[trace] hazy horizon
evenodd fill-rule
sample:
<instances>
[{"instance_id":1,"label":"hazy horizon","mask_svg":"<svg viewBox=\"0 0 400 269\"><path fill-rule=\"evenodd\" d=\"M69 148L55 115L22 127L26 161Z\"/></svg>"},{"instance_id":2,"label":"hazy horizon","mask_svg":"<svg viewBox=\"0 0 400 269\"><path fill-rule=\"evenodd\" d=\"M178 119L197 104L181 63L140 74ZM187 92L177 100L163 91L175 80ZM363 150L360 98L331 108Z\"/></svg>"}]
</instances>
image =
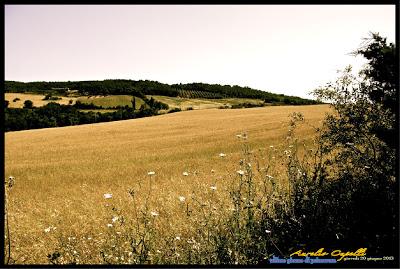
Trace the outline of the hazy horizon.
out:
<instances>
[{"instance_id":1,"label":"hazy horizon","mask_svg":"<svg viewBox=\"0 0 400 269\"><path fill-rule=\"evenodd\" d=\"M348 54L360 46L363 37L367 37L370 31L379 33L391 42L395 42L395 5L219 5L215 6L203 5L92 5L5 5L5 80L28 82L37 81L82 81L114 79L151 80L169 84L190 83L198 82L214 84L247 86L251 88L281 94L310 98L309 91L335 78L338 70L351 63L357 71L366 60Z\"/></svg>"}]
</instances>

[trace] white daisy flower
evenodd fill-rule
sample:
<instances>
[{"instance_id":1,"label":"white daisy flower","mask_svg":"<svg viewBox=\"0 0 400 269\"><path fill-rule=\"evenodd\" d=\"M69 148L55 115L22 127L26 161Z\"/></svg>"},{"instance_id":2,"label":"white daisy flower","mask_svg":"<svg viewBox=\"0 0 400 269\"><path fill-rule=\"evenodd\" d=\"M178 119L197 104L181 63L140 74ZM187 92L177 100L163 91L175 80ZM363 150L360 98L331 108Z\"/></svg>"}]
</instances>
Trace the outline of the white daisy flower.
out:
<instances>
[{"instance_id":1,"label":"white daisy flower","mask_svg":"<svg viewBox=\"0 0 400 269\"><path fill-rule=\"evenodd\" d=\"M117 221L119 218L118 216L114 216L112 219L112 221L113 223Z\"/></svg>"},{"instance_id":2,"label":"white daisy flower","mask_svg":"<svg viewBox=\"0 0 400 269\"><path fill-rule=\"evenodd\" d=\"M184 202L185 201L185 197L183 196L179 196L179 198L180 202Z\"/></svg>"},{"instance_id":3,"label":"white daisy flower","mask_svg":"<svg viewBox=\"0 0 400 269\"><path fill-rule=\"evenodd\" d=\"M266 230L264 231L268 234L272 232L270 230Z\"/></svg>"},{"instance_id":4,"label":"white daisy flower","mask_svg":"<svg viewBox=\"0 0 400 269\"><path fill-rule=\"evenodd\" d=\"M154 217L158 216L159 215L158 212L154 211L151 211L151 215Z\"/></svg>"},{"instance_id":5,"label":"white daisy flower","mask_svg":"<svg viewBox=\"0 0 400 269\"><path fill-rule=\"evenodd\" d=\"M241 175L244 175L245 172L242 170L238 170L237 173Z\"/></svg>"},{"instance_id":6,"label":"white daisy flower","mask_svg":"<svg viewBox=\"0 0 400 269\"><path fill-rule=\"evenodd\" d=\"M155 175L155 172L154 171L150 171L149 170L148 175L151 175L149 176Z\"/></svg>"},{"instance_id":7,"label":"white daisy flower","mask_svg":"<svg viewBox=\"0 0 400 269\"><path fill-rule=\"evenodd\" d=\"M108 227L110 228L114 226L111 224L107 224L107 228Z\"/></svg>"},{"instance_id":8,"label":"white daisy flower","mask_svg":"<svg viewBox=\"0 0 400 269\"><path fill-rule=\"evenodd\" d=\"M188 176L190 174L187 172L183 172L183 174L182 172L183 176Z\"/></svg>"},{"instance_id":9,"label":"white daisy flower","mask_svg":"<svg viewBox=\"0 0 400 269\"><path fill-rule=\"evenodd\" d=\"M112 198L112 194L111 193L107 193L103 195L104 199L108 199Z\"/></svg>"},{"instance_id":10,"label":"white daisy flower","mask_svg":"<svg viewBox=\"0 0 400 269\"><path fill-rule=\"evenodd\" d=\"M225 157L227 155L223 153L220 153L219 156L221 157Z\"/></svg>"},{"instance_id":11,"label":"white daisy flower","mask_svg":"<svg viewBox=\"0 0 400 269\"><path fill-rule=\"evenodd\" d=\"M218 189L217 188L216 186L211 186L210 189L214 191Z\"/></svg>"}]
</instances>

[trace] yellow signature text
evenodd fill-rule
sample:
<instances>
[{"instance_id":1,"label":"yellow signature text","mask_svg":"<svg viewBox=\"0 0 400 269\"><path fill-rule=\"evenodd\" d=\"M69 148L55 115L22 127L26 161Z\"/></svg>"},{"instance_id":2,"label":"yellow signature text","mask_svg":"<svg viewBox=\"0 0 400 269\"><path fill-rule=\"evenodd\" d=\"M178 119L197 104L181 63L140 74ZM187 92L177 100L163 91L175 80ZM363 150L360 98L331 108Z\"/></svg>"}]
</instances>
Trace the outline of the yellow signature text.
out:
<instances>
[{"instance_id":1,"label":"yellow signature text","mask_svg":"<svg viewBox=\"0 0 400 269\"><path fill-rule=\"evenodd\" d=\"M320 248L320 249L314 252L304 252L301 250L299 250L289 255L291 256L298 255L296 256L303 257L309 256L314 257L319 257L329 255L329 253L324 251L324 248Z\"/></svg>"},{"instance_id":2,"label":"yellow signature text","mask_svg":"<svg viewBox=\"0 0 400 269\"><path fill-rule=\"evenodd\" d=\"M351 251L344 252L340 250L335 250L331 252L331 256L336 257L341 257L336 261L340 261L342 260L346 257L353 257L366 256L366 254L367 248L359 248L358 250L354 252L349 252Z\"/></svg>"},{"instance_id":3,"label":"yellow signature text","mask_svg":"<svg viewBox=\"0 0 400 269\"><path fill-rule=\"evenodd\" d=\"M360 248L354 252L350 251L333 250L333 251L329 253L324 250L324 248L321 248L314 252L305 252L301 250L299 250L290 254L290 257L296 255L300 257L304 257L308 256L313 257L323 257L329 255L333 257L338 257L337 261L341 261L346 257L355 257L366 256L366 254L367 248Z\"/></svg>"}]
</instances>

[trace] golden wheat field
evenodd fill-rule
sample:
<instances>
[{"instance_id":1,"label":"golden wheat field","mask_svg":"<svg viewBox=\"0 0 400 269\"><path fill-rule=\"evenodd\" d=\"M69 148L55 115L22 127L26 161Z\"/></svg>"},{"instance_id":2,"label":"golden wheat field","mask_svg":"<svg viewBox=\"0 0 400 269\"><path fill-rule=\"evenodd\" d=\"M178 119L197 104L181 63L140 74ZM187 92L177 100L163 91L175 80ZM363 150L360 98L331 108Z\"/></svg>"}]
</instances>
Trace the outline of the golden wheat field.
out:
<instances>
[{"instance_id":1,"label":"golden wheat field","mask_svg":"<svg viewBox=\"0 0 400 269\"><path fill-rule=\"evenodd\" d=\"M5 93L5 100L9 101L9 107L12 108L21 108L24 106L24 102L27 100L31 100L33 102L33 106L38 107L43 106L51 102L54 102L65 105L69 104L70 99L74 104L77 99L76 97L71 97L59 96L60 100L44 100L42 99L46 96L44 95L39 94L17 93ZM15 101L13 100L17 98L21 99L14 102Z\"/></svg>"},{"instance_id":2,"label":"golden wheat field","mask_svg":"<svg viewBox=\"0 0 400 269\"><path fill-rule=\"evenodd\" d=\"M311 126L319 126L330 109L328 105L308 106L282 106L228 110L209 109L188 111L145 118L87 125L11 132L5 133L5 177L14 176L16 183L10 193L8 206L11 237L11 256L16 263L48 263L47 255L68 244L77 263L101 263L100 252L106 243L105 237L112 230L117 234L128 230L121 230L113 218L117 215L125 218L125 225L138 217L133 205L141 207L148 198L147 209L153 216L157 237L167 236L181 239L192 238L197 221L195 204L212 199L217 215L226 209L229 196L228 189L237 171L243 143L236 135L246 133L248 137L246 141L254 152L266 151L274 149L277 157L274 161L279 166L279 152L283 151L290 113L302 112L306 122L297 129L297 137L310 140L315 135ZM128 189L134 191L135 199L131 199ZM106 200L104 194L112 194L112 198ZM163 245L159 245L157 250L161 253Z\"/></svg>"}]
</instances>

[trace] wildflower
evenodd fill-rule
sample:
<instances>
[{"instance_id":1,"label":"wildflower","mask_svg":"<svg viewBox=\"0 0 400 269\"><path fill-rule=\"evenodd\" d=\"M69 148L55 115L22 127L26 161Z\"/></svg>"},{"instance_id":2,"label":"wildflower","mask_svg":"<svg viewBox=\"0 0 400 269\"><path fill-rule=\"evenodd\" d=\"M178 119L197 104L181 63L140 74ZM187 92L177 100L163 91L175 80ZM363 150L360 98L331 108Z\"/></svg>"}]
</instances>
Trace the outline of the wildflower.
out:
<instances>
[{"instance_id":1,"label":"wildflower","mask_svg":"<svg viewBox=\"0 0 400 269\"><path fill-rule=\"evenodd\" d=\"M219 155L221 158L226 156L226 154L222 153L219 154Z\"/></svg>"},{"instance_id":2,"label":"wildflower","mask_svg":"<svg viewBox=\"0 0 400 269\"><path fill-rule=\"evenodd\" d=\"M176 236L175 239L176 240L181 240L180 236Z\"/></svg>"},{"instance_id":3,"label":"wildflower","mask_svg":"<svg viewBox=\"0 0 400 269\"><path fill-rule=\"evenodd\" d=\"M110 228L114 226L111 224L107 224L107 228L108 227Z\"/></svg>"},{"instance_id":4,"label":"wildflower","mask_svg":"<svg viewBox=\"0 0 400 269\"><path fill-rule=\"evenodd\" d=\"M271 231L266 229L265 231L268 235L269 233L270 235Z\"/></svg>"},{"instance_id":5,"label":"wildflower","mask_svg":"<svg viewBox=\"0 0 400 269\"><path fill-rule=\"evenodd\" d=\"M270 145L270 148L274 148L274 146L272 145Z\"/></svg>"},{"instance_id":6,"label":"wildflower","mask_svg":"<svg viewBox=\"0 0 400 269\"><path fill-rule=\"evenodd\" d=\"M49 228L45 228L44 231L47 233L51 231L51 227L47 227Z\"/></svg>"},{"instance_id":7,"label":"wildflower","mask_svg":"<svg viewBox=\"0 0 400 269\"><path fill-rule=\"evenodd\" d=\"M274 177L270 175L268 175L266 176L270 179L273 179Z\"/></svg>"},{"instance_id":8,"label":"wildflower","mask_svg":"<svg viewBox=\"0 0 400 269\"><path fill-rule=\"evenodd\" d=\"M154 211L151 211L151 215L154 217L158 216L159 215L158 212Z\"/></svg>"},{"instance_id":9,"label":"wildflower","mask_svg":"<svg viewBox=\"0 0 400 269\"><path fill-rule=\"evenodd\" d=\"M104 197L104 199L108 199L112 198L112 194L111 193L107 193L103 195Z\"/></svg>"},{"instance_id":10,"label":"wildflower","mask_svg":"<svg viewBox=\"0 0 400 269\"><path fill-rule=\"evenodd\" d=\"M183 196L179 196L179 198L180 202L184 202L185 201L185 197Z\"/></svg>"},{"instance_id":11,"label":"wildflower","mask_svg":"<svg viewBox=\"0 0 400 269\"><path fill-rule=\"evenodd\" d=\"M249 201L246 203L246 207L252 207L253 204L255 204L251 201Z\"/></svg>"},{"instance_id":12,"label":"wildflower","mask_svg":"<svg viewBox=\"0 0 400 269\"><path fill-rule=\"evenodd\" d=\"M241 175L244 175L245 172L242 170L238 170L237 173Z\"/></svg>"},{"instance_id":13,"label":"wildflower","mask_svg":"<svg viewBox=\"0 0 400 269\"><path fill-rule=\"evenodd\" d=\"M216 186L212 186L209 188L213 191L217 190L217 187Z\"/></svg>"},{"instance_id":14,"label":"wildflower","mask_svg":"<svg viewBox=\"0 0 400 269\"><path fill-rule=\"evenodd\" d=\"M211 173L214 173L216 171L213 169L211 169Z\"/></svg>"},{"instance_id":15,"label":"wildflower","mask_svg":"<svg viewBox=\"0 0 400 269\"><path fill-rule=\"evenodd\" d=\"M5 183L7 183L9 188L10 188L14 185L15 181L15 177L11 176L9 176L8 180L9 181Z\"/></svg>"},{"instance_id":16,"label":"wildflower","mask_svg":"<svg viewBox=\"0 0 400 269\"><path fill-rule=\"evenodd\" d=\"M289 148L293 148L293 145L289 145Z\"/></svg>"},{"instance_id":17,"label":"wildflower","mask_svg":"<svg viewBox=\"0 0 400 269\"><path fill-rule=\"evenodd\" d=\"M89 240L92 240L92 238L90 237L86 238Z\"/></svg>"},{"instance_id":18,"label":"wildflower","mask_svg":"<svg viewBox=\"0 0 400 269\"><path fill-rule=\"evenodd\" d=\"M183 172L183 176L188 176L190 174L187 172Z\"/></svg>"},{"instance_id":19,"label":"wildflower","mask_svg":"<svg viewBox=\"0 0 400 269\"><path fill-rule=\"evenodd\" d=\"M155 175L155 172L153 171L149 171L148 174L150 176Z\"/></svg>"},{"instance_id":20,"label":"wildflower","mask_svg":"<svg viewBox=\"0 0 400 269\"><path fill-rule=\"evenodd\" d=\"M238 134L235 136L239 138L239 139L242 138L242 135Z\"/></svg>"},{"instance_id":21,"label":"wildflower","mask_svg":"<svg viewBox=\"0 0 400 269\"><path fill-rule=\"evenodd\" d=\"M113 223L117 221L119 218L118 216L114 216L112 219L112 221Z\"/></svg>"}]
</instances>

